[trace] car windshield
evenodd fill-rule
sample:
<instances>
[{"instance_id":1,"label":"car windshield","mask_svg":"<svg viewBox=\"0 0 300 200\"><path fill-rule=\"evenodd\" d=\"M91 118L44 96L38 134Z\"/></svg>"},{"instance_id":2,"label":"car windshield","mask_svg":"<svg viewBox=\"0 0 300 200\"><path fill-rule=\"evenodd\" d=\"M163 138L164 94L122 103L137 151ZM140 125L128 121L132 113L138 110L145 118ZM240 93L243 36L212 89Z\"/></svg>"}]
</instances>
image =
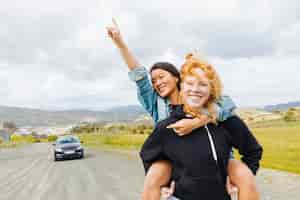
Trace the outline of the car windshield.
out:
<instances>
[{"instance_id":1,"label":"car windshield","mask_svg":"<svg viewBox=\"0 0 300 200\"><path fill-rule=\"evenodd\" d=\"M79 143L79 140L77 138L73 137L67 137L65 138L60 139L56 142L59 144L74 143Z\"/></svg>"}]
</instances>

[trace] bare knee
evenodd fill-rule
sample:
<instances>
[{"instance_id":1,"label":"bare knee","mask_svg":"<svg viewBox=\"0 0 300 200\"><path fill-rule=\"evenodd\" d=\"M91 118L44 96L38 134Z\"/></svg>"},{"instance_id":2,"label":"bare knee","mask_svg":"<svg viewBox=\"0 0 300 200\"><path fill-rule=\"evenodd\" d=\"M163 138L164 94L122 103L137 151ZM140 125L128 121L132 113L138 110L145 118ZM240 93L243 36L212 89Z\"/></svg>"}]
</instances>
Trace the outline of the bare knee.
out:
<instances>
[{"instance_id":1,"label":"bare knee","mask_svg":"<svg viewBox=\"0 0 300 200\"><path fill-rule=\"evenodd\" d=\"M257 188L256 187L255 177L251 171L245 164L240 161L236 160L230 160L228 166L228 174L230 178L231 181L240 188L241 187L247 187L248 189L249 190L256 191Z\"/></svg>"},{"instance_id":2,"label":"bare knee","mask_svg":"<svg viewBox=\"0 0 300 200\"><path fill-rule=\"evenodd\" d=\"M159 188L167 184L169 181L171 177L171 173L172 169L171 168L171 164L167 161L158 161L154 163L153 163L149 169L146 176L144 184L144 188L147 189Z\"/></svg>"}]
</instances>

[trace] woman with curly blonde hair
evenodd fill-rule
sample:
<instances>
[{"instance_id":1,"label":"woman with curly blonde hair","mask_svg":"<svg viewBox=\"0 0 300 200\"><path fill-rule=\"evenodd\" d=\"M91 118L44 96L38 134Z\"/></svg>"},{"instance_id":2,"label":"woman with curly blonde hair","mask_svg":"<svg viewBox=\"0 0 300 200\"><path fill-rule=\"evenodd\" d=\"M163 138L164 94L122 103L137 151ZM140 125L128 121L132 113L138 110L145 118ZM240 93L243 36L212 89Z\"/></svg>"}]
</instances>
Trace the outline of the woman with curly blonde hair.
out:
<instances>
[{"instance_id":1,"label":"woman with curly blonde hair","mask_svg":"<svg viewBox=\"0 0 300 200\"><path fill-rule=\"evenodd\" d=\"M200 69L206 76L209 80L210 95L206 102L200 110L195 110L190 106L190 102L186 102L187 99L183 98L185 90L180 91L181 100L184 106L184 111L191 114L196 117L201 113L206 112L211 118L211 122L217 123L217 112L215 104L216 100L221 98L222 90L222 84L220 79L217 73L211 65L206 63L202 61L198 58L193 55L195 54L190 53L185 57L186 61L183 65L181 71L181 80L187 80L181 83L184 84L189 84L191 81L186 77L192 76L199 79L201 81L203 88L207 88L204 82L202 77L198 74ZM183 89L187 87L186 85L183 85Z\"/></svg>"},{"instance_id":2,"label":"woman with curly blonde hair","mask_svg":"<svg viewBox=\"0 0 300 200\"><path fill-rule=\"evenodd\" d=\"M232 116L223 122L217 123L216 118L217 114L214 102L222 95L222 85L218 75L212 66L203 62L189 53L181 71L181 86L180 95L183 105L178 105L173 107L170 117L158 123L153 133L148 137L143 146L140 153L146 172L147 172L152 164L161 160L166 160L170 162L173 168L172 177L176 182L175 190L173 194L175 199L194 200L202 199L219 200L229 200L230 198L225 188L227 175L227 168L232 147L237 148L243 159L254 175L258 169L262 153L262 148L245 124L237 116ZM179 137L172 128L168 128L170 124L174 123L179 120L196 117L201 114L203 110L206 110L212 121L204 126L194 130L188 135Z\"/></svg>"}]
</instances>

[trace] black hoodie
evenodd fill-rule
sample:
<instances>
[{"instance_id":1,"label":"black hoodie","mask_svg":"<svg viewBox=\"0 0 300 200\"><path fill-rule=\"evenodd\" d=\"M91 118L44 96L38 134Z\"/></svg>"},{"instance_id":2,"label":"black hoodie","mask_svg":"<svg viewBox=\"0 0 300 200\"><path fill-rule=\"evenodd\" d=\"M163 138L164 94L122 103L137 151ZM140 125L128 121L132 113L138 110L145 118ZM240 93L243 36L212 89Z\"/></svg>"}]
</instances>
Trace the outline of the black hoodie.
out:
<instances>
[{"instance_id":1,"label":"black hoodie","mask_svg":"<svg viewBox=\"0 0 300 200\"><path fill-rule=\"evenodd\" d=\"M226 191L225 186L227 171L227 167L230 153L232 147L237 148L242 156L242 159L255 175L259 167L259 162L262 155L262 148L248 128L241 119L236 116L231 117L217 125L210 123L207 126L212 136L218 159L217 163L213 158L212 150L206 129L203 127L193 130L191 134L183 136L178 136L173 129L165 128L170 124L187 117L183 111L182 106L176 106L173 110L168 118L158 123L155 128L152 134L148 137L143 146L140 153L146 172L154 161L161 160L167 160L171 161L173 169L173 174L172 176L176 183L174 195L180 199L189 200L207 199L214 200L223 200L230 199Z\"/></svg>"}]
</instances>

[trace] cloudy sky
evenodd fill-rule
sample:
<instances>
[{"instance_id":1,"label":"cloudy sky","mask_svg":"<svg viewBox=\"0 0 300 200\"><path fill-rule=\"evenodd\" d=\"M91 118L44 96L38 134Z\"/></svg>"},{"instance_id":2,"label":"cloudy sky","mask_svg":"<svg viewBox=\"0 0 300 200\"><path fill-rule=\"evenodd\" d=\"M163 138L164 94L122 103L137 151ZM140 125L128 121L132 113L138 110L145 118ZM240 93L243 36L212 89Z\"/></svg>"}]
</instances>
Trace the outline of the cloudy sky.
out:
<instances>
[{"instance_id":1,"label":"cloudy sky","mask_svg":"<svg viewBox=\"0 0 300 200\"><path fill-rule=\"evenodd\" d=\"M179 67L185 54L196 49L211 63L216 67L222 78L225 88L225 93L230 95L239 106L259 106L300 100L300 3L296 0L254 0L250 1L238 0L155 0L149 1L111 0L15 0L1 0L0 13L0 105L16 106L47 109L80 109L85 108L99 110L115 106L137 104L135 86L127 77L127 67L122 61L118 51L106 35L105 27L111 23L111 18L115 17L119 23L125 39L142 64L149 68L155 61L171 61Z\"/></svg>"}]
</instances>

